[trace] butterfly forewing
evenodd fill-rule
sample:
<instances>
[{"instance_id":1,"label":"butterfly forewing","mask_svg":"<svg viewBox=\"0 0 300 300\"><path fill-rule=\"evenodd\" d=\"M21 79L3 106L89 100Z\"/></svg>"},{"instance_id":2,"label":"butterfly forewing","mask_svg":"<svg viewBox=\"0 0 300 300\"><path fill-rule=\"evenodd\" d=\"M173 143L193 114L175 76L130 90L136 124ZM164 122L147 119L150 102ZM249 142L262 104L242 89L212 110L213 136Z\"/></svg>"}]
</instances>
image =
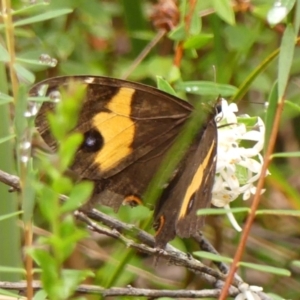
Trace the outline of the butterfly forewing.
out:
<instances>
[{"instance_id":1,"label":"butterfly forewing","mask_svg":"<svg viewBox=\"0 0 300 300\"><path fill-rule=\"evenodd\" d=\"M76 76L74 77L58 77L46 80L33 87L29 93L33 96L37 96L42 86L47 86L47 95L59 95L61 89L67 88L70 81L80 84L86 85L86 92L75 130L83 134L84 141L78 150L71 168L79 177L95 181L95 190L92 201L96 200L117 210L124 201L139 203L149 183L158 170L168 150L173 144L194 109L190 104L180 99L151 87L117 79L93 76ZM216 126L213 113L208 119L206 124L201 130L188 149L183 159L177 167L172 178L156 206L155 217L158 224L157 243L162 247L177 234L183 237L187 237L194 234L202 225L202 219L196 216L197 209L209 206L215 169L216 141ZM42 137L48 146L54 151L58 147L52 136L46 118L46 114L55 109L55 103L45 102L42 106L36 118L36 125ZM189 188L192 183L192 195Z\"/></svg>"}]
</instances>

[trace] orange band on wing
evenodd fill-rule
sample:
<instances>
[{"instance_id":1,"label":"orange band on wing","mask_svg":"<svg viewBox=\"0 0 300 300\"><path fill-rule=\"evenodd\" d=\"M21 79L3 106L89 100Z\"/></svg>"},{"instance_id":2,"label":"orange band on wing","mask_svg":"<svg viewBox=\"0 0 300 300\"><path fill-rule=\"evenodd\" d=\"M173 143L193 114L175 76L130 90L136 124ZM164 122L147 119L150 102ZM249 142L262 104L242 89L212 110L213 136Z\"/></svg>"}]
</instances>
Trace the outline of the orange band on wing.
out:
<instances>
[{"instance_id":1,"label":"orange band on wing","mask_svg":"<svg viewBox=\"0 0 300 300\"><path fill-rule=\"evenodd\" d=\"M188 206L192 196L199 188L201 185L203 179L203 175L204 171L207 166L215 146L215 141L213 141L209 150L205 158L200 165L197 170L193 178L191 183L188 187L186 191L182 205L180 210L178 219L181 219L185 217L187 212Z\"/></svg>"}]
</instances>

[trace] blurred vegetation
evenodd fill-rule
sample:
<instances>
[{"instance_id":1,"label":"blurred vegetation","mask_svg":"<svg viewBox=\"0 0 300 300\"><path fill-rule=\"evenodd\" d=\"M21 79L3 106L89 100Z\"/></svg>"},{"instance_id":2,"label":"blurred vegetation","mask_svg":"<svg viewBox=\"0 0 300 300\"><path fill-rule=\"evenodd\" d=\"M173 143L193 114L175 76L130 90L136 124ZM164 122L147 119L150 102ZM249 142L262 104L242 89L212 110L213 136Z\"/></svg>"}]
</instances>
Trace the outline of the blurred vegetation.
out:
<instances>
[{"instance_id":1,"label":"blurred vegetation","mask_svg":"<svg viewBox=\"0 0 300 300\"><path fill-rule=\"evenodd\" d=\"M290 157L286 155L273 159L269 168L271 175L267 177L266 192L261 196L260 209L278 209L279 215L263 214L256 217L242 261L288 269L293 273L289 278L244 268L239 271L245 282L263 287L265 292L276 294L287 299L298 299L300 290L300 268L296 261L300 261L300 226L298 217L280 214L283 209L300 210L300 162L299 158L300 124L299 105L300 101L299 76L300 72L299 43L295 43L294 54L283 49L283 63L278 63L278 50L288 23L298 37L300 18L300 1L282 0L282 5L287 7L288 15L279 24L271 25L267 22L267 17L275 2L267 0L238 1L232 6L226 0L196 1L194 13L188 14L193 1L179 1L179 23L170 26L156 14L153 18L156 1L117 0L23 1L12 0L16 60L15 67L19 83L16 107L1 95L0 120L1 138L10 136L14 130L16 138L0 144L0 169L21 177L25 192L18 196L7 192L8 188L1 183L1 216L17 211L20 206L25 213L22 221L29 225L33 215L35 192L44 190L39 186L34 188L28 178L36 176L30 166L22 164L22 159L11 147L21 142L23 128L33 128L31 120L21 121L25 109L23 97L25 87L29 88L34 82L53 76L87 74L123 78L135 59L160 32L161 37L126 79L156 86L157 75L166 78L175 88L186 81L202 81L235 86L237 92L229 93L228 98L238 101L241 113L265 117L266 111L264 104L270 98L275 82L285 90L284 98L289 101L282 112L280 128L276 141L275 152L298 152ZM152 258L137 253L129 254L123 245L105 236L82 239L85 234L79 230L71 245L64 245L68 254L74 249L65 266L75 269L93 269L96 277L87 279L88 282L106 287L130 285L143 288L196 289L210 288L198 280L195 275L173 265L167 266L163 263L154 267ZM8 272L3 266L20 267L23 253L18 223L15 217L1 222L0 238L2 242L0 250L1 280L18 281L21 277L20 272ZM234 231L225 216L207 217L204 233L222 255L233 258L241 234ZM0 86L2 94L10 94L14 87L8 69L10 51L5 18L3 9L0 40ZM49 230L55 229L55 223L66 211L56 211L57 215L47 218L47 207L41 205L34 215L36 224ZM117 217L129 223L137 223L149 213L140 208L134 209L122 208ZM189 95L182 89L177 91L182 98L215 100L216 91L202 95ZM193 241L177 239L172 243L187 252L198 250ZM60 245L48 240L61 265L65 260L59 254ZM47 258L33 250L32 254L47 270ZM75 225L67 216L62 230L72 231ZM38 236L48 236L39 227L33 227L34 242ZM39 62L43 53L57 60L48 62ZM79 282L89 273L75 274L73 282ZM235 201L233 206L248 207L251 202ZM170 27L164 34L153 23ZM235 215L241 225L246 217L246 213ZM181 59L176 56L180 47L184 51ZM112 214L110 209L101 207L101 210ZM291 70L287 67L290 59L292 63ZM187 29L187 16L191 18ZM48 266L49 273L56 271ZM57 272L61 268L54 263ZM2 1L2 6L10 1ZM88 193L88 188L81 193ZM81 240L76 247L74 243ZM54 206L59 202L52 201Z\"/></svg>"}]
</instances>

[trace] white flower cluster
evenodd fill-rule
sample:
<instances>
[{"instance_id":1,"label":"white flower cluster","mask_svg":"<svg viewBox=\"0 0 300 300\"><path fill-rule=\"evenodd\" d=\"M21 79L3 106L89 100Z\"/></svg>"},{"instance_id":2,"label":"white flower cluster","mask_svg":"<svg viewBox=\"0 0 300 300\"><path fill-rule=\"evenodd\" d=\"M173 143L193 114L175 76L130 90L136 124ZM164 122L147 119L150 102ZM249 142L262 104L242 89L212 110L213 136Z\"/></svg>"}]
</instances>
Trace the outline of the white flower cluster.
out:
<instances>
[{"instance_id":1,"label":"white flower cluster","mask_svg":"<svg viewBox=\"0 0 300 300\"><path fill-rule=\"evenodd\" d=\"M216 117L218 128L217 164L215 182L212 193L212 204L219 207L229 208L229 203L234 200L243 193L243 200L248 200L251 194L255 194L256 190L254 184L258 179L261 173L263 159L260 153L263 148L265 132L265 126L263 122L259 117L255 118L255 122L249 130L246 125L248 120L253 122L253 118L247 115L237 117L235 113L238 111L237 105L234 103L228 104L226 100L221 99L222 111ZM228 216L233 226L240 232L241 229L234 219L233 215L229 213ZM252 141L251 149L240 145L246 141Z\"/></svg>"},{"instance_id":2,"label":"white flower cluster","mask_svg":"<svg viewBox=\"0 0 300 300\"><path fill-rule=\"evenodd\" d=\"M239 289L241 293L236 296L235 299L236 300L258 300L262 299L255 293L263 291L263 288L258 286L250 286L246 283L242 283L241 285L240 283Z\"/></svg>"}]
</instances>

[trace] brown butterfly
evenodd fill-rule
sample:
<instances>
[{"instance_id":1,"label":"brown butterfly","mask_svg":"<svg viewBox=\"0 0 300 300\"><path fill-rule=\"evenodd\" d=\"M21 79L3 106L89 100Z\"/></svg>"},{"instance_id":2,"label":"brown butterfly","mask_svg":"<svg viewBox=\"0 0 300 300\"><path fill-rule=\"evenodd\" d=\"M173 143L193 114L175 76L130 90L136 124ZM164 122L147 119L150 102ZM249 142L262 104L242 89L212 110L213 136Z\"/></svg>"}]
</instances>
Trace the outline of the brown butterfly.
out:
<instances>
[{"instance_id":1,"label":"brown butterfly","mask_svg":"<svg viewBox=\"0 0 300 300\"><path fill-rule=\"evenodd\" d=\"M158 170L168 150L172 145L195 109L190 103L152 87L136 83L111 78L94 76L76 76L74 77L57 77L48 79L35 85L30 92L30 96L38 96L40 89L46 86L47 90L46 95L52 98L60 98L60 91L68 86L71 80L77 84L86 85L86 93L75 130L83 134L84 140L77 152L71 170L81 178L88 179L94 182L95 188L93 199L97 198L99 202L118 210L122 203L139 204L143 202L143 196L151 180ZM165 185L163 192L155 205L154 218L156 233L156 245L162 248L177 235L185 238L195 235L203 225L204 221L203 217L196 215L197 210L208 207L210 203L216 165L217 129L215 118L217 111L215 107L208 109L202 128L195 136L170 179ZM57 145L51 134L46 118L47 111L54 111L55 102L44 102L36 118L36 126L43 139L54 152Z\"/></svg>"}]
</instances>

